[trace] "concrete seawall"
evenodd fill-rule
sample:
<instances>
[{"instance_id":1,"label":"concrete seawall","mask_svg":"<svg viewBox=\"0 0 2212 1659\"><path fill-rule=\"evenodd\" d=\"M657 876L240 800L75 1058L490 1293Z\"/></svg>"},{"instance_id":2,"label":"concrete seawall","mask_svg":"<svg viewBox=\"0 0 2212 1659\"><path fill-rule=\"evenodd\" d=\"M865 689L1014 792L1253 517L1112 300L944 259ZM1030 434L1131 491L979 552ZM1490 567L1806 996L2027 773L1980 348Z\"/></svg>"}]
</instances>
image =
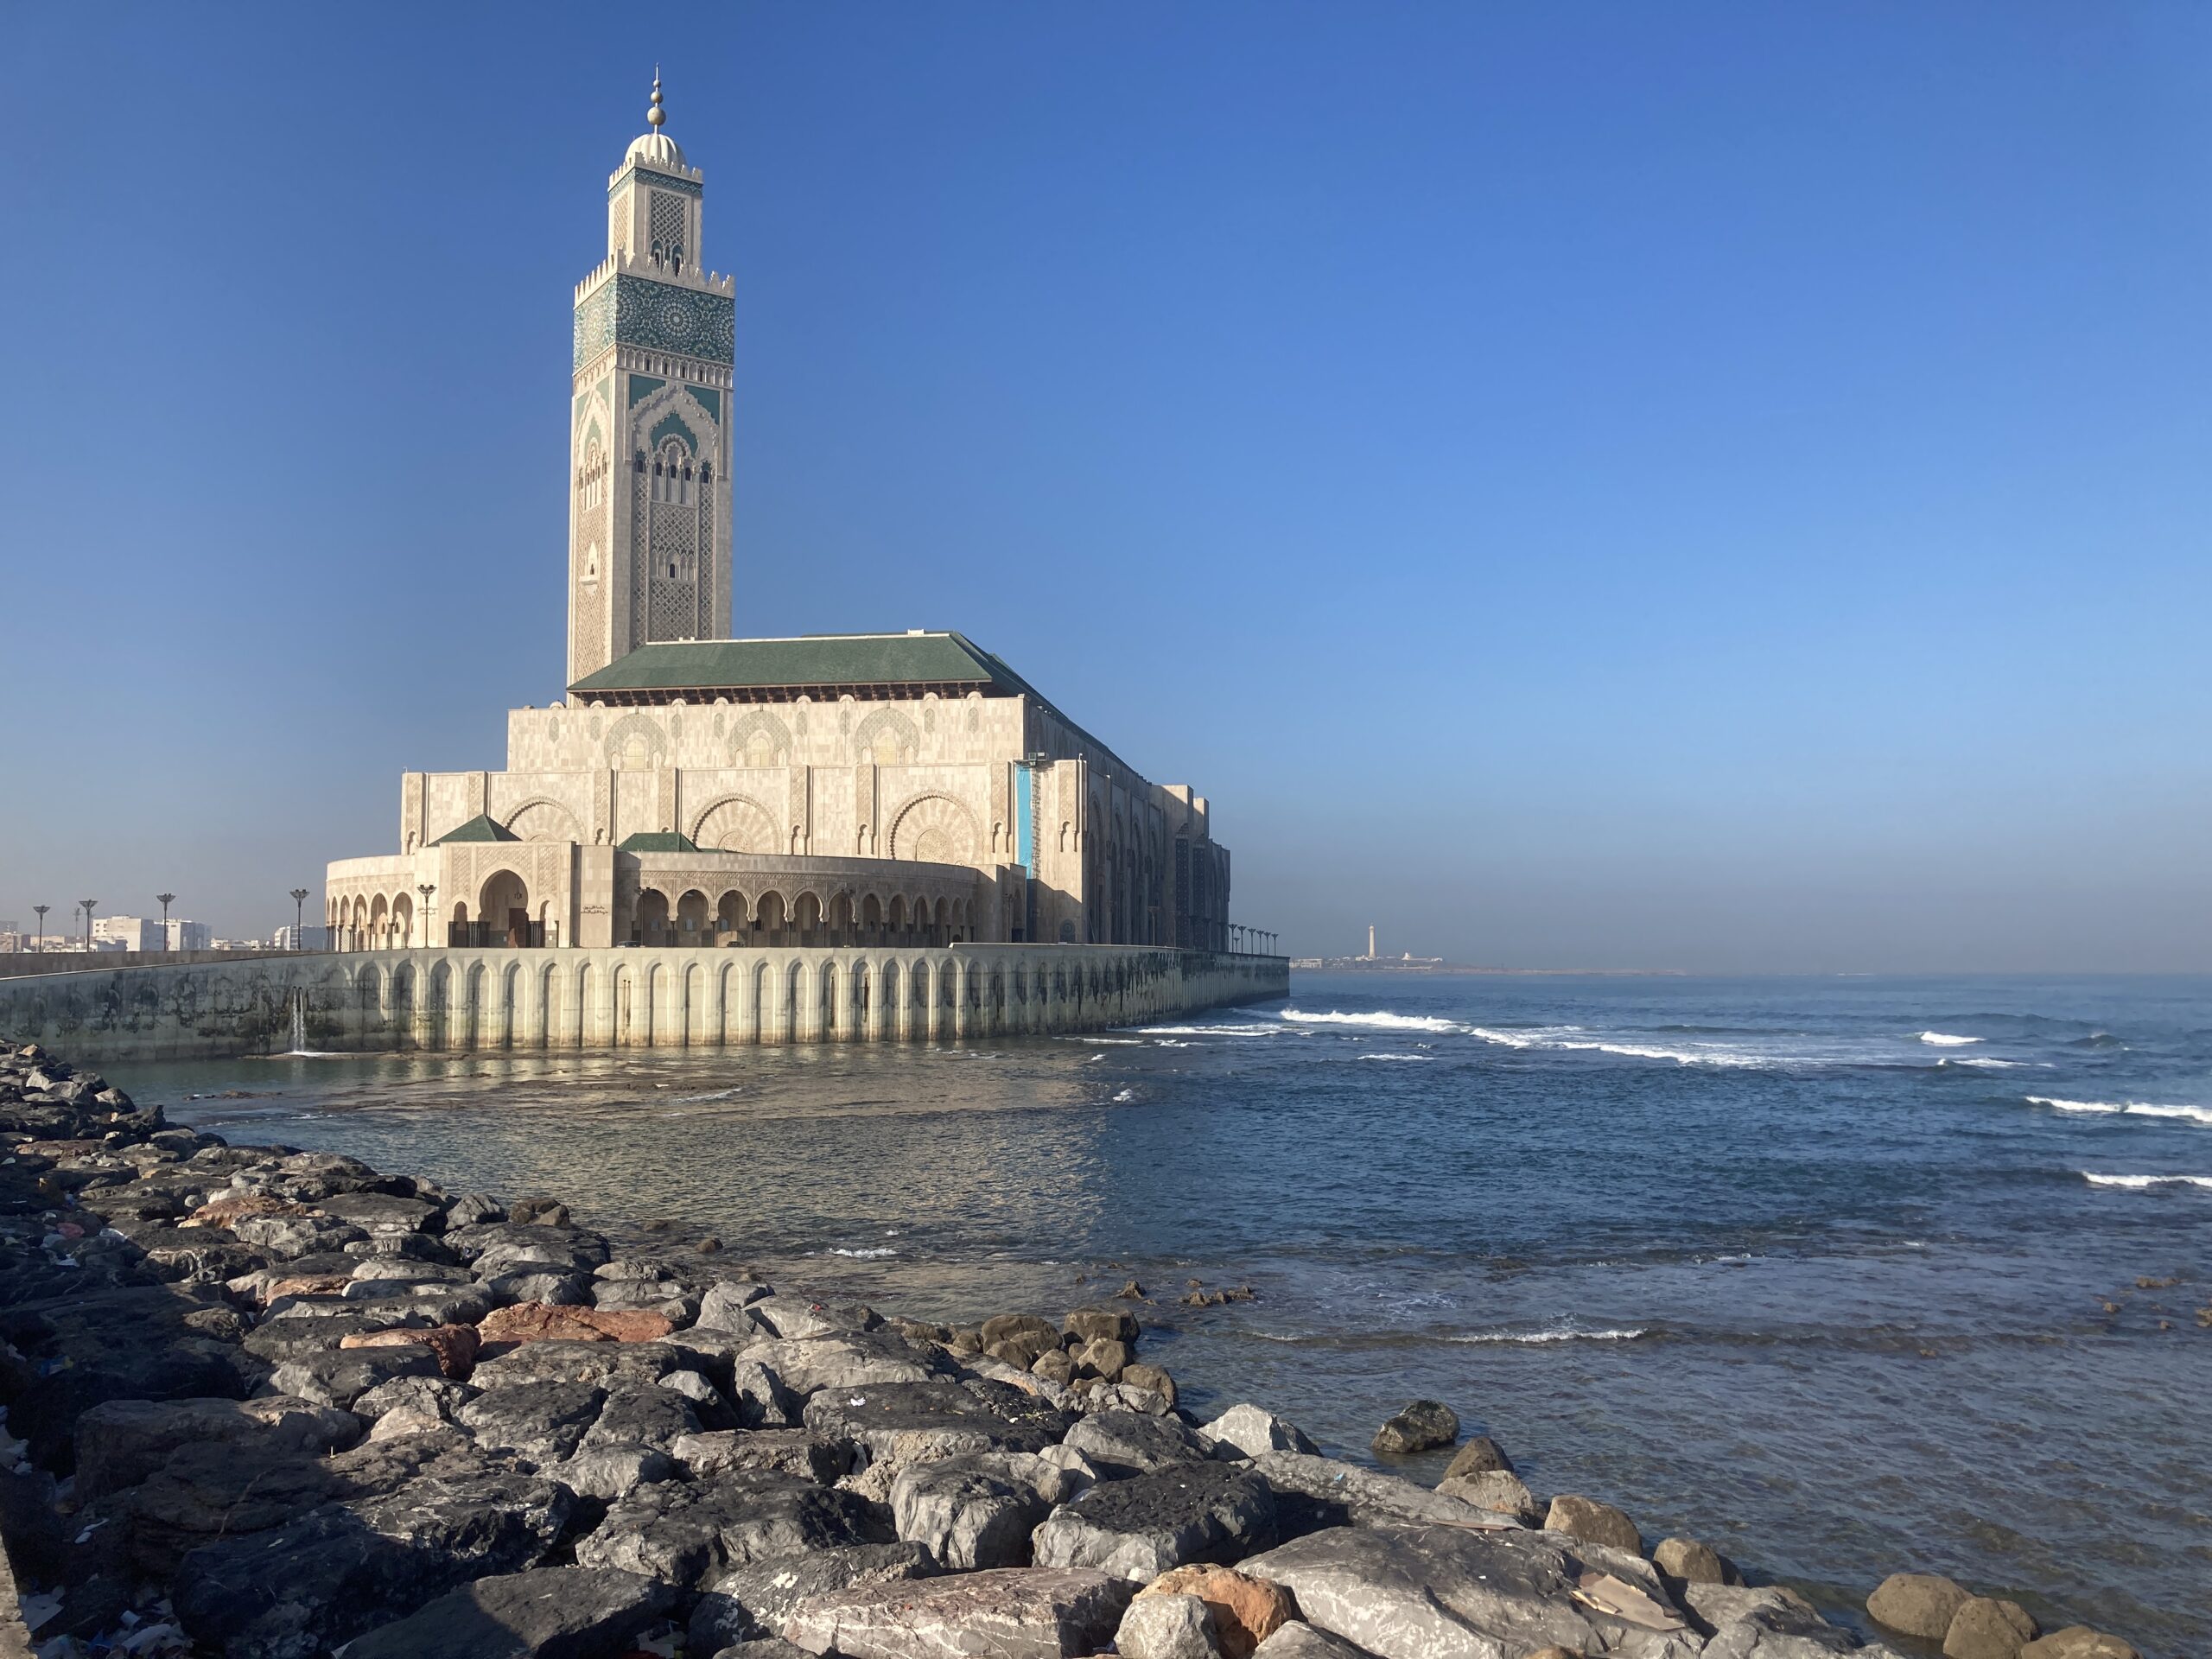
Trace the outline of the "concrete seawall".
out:
<instances>
[{"instance_id":1,"label":"concrete seawall","mask_svg":"<svg viewBox=\"0 0 2212 1659\"><path fill-rule=\"evenodd\" d=\"M337 1051L673 1047L831 1041L922 1041L1088 1031L1288 995L1286 958L1133 946L969 944L940 948L622 949L454 949L302 955L96 969L0 980L0 1033L56 1046L86 1062L212 1058L308 1049Z\"/></svg>"}]
</instances>

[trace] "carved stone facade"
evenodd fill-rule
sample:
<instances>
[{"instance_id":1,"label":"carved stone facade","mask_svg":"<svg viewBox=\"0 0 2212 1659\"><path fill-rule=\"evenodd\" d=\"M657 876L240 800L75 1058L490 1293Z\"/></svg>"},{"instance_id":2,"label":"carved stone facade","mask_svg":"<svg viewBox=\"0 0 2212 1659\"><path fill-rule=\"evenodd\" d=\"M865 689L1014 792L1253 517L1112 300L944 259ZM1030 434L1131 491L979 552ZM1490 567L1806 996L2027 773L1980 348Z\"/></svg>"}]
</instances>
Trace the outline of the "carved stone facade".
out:
<instances>
[{"instance_id":1,"label":"carved stone facade","mask_svg":"<svg viewBox=\"0 0 2212 1659\"><path fill-rule=\"evenodd\" d=\"M331 864L326 917L341 949L684 946L942 946L979 942L1228 948L1229 853L1211 838L1208 802L1188 787L1151 785L1000 661L957 634L848 635L793 640L727 640L731 583L728 423L734 319L731 281L698 269L702 177L662 131L657 88L652 131L635 142L610 181L608 258L576 289L569 553L569 696L510 714L505 770L407 773L401 779L398 854Z\"/></svg>"}]
</instances>

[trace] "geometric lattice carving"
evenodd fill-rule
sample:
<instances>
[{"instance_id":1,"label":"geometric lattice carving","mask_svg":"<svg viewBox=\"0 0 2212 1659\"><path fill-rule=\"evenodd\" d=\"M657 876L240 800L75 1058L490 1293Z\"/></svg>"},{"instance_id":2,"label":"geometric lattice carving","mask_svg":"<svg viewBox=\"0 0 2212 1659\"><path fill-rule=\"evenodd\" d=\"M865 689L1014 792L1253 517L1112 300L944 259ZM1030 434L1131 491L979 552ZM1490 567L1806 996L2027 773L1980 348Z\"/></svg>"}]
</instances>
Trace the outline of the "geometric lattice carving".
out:
<instances>
[{"instance_id":1,"label":"geometric lattice carving","mask_svg":"<svg viewBox=\"0 0 2212 1659\"><path fill-rule=\"evenodd\" d=\"M853 737L853 753L856 764L873 764L879 766L914 763L918 753L919 734L912 720L897 709L887 708L876 710L861 721Z\"/></svg>"},{"instance_id":2,"label":"geometric lattice carving","mask_svg":"<svg viewBox=\"0 0 2212 1659\"><path fill-rule=\"evenodd\" d=\"M752 854L772 854L779 850L780 837L771 814L761 804L743 796L728 796L712 804L694 823L690 837L701 849Z\"/></svg>"},{"instance_id":3,"label":"geometric lattice carving","mask_svg":"<svg viewBox=\"0 0 2212 1659\"><path fill-rule=\"evenodd\" d=\"M892 858L943 863L973 864L980 858L982 837L975 819L963 804L945 795L928 794L913 799L901 808L892 825L890 842Z\"/></svg>"},{"instance_id":4,"label":"geometric lattice carving","mask_svg":"<svg viewBox=\"0 0 2212 1659\"><path fill-rule=\"evenodd\" d=\"M761 767L786 765L792 742L791 733L780 717L770 711L753 708L731 720L725 740L731 766Z\"/></svg>"},{"instance_id":5,"label":"geometric lattice carving","mask_svg":"<svg viewBox=\"0 0 2212 1659\"><path fill-rule=\"evenodd\" d=\"M562 843L585 840L579 823L567 808L550 799L540 798L526 803L505 820L505 827L523 842Z\"/></svg>"}]
</instances>

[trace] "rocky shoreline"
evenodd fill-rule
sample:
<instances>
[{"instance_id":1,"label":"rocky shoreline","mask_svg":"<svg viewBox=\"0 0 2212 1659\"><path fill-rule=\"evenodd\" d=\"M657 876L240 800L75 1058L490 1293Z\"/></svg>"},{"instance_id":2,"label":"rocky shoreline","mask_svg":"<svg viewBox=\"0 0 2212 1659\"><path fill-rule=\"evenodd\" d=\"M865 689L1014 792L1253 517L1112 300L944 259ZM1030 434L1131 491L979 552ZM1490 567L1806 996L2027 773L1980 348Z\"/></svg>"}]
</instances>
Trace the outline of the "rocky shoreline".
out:
<instances>
[{"instance_id":1,"label":"rocky shoreline","mask_svg":"<svg viewBox=\"0 0 2212 1659\"><path fill-rule=\"evenodd\" d=\"M658 1232L616 1245L549 1197L502 1203L327 1154L226 1144L29 1046L0 1052L0 1529L25 1616L12 1635L42 1656L549 1659L1124 1656L1124 1659L2136 1659L2126 1643L2077 1626L2044 1636L2024 1610L1931 1575L1895 1575L1867 1603L1896 1645L1864 1644L1785 1588L1746 1586L1732 1564L1694 1539L1645 1542L1618 1509L1573 1493L1539 1502L1492 1440L1467 1439L1436 1490L1321 1455L1295 1427L1250 1403L1195 1421L1166 1371L1141 1359L1141 1289L1052 1318L1001 1313L968 1327L919 1323L776 1289L703 1239ZM1377 1432L1386 1458L1461 1443L1459 1420L1439 1402L1415 1402Z\"/></svg>"}]
</instances>

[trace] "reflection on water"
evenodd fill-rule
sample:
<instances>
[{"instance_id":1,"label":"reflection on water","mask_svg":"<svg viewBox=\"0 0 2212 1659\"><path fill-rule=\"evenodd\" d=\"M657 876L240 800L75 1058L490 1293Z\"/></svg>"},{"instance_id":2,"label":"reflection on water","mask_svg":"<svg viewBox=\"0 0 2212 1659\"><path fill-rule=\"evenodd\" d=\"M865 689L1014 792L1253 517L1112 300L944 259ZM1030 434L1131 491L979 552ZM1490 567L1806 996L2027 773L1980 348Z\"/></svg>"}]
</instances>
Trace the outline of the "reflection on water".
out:
<instances>
[{"instance_id":1,"label":"reflection on water","mask_svg":"<svg viewBox=\"0 0 2212 1659\"><path fill-rule=\"evenodd\" d=\"M1140 1278L1159 1305L1141 1313L1196 1408L1249 1396L1284 1410L1340 1452L1360 1456L1378 1421L1415 1394L1438 1396L1504 1442L1538 1491L1581 1490L1622 1503L1654 1538L1681 1529L1837 1602L1905 1567L1950 1572L2052 1615L2120 1630L2152 1656L2212 1651L2199 1589L2212 1565L2212 1398L2202 1387L2212 1338L2195 1324L2212 1242L2212 1192L2184 1184L2099 1185L2084 1176L2212 1173L2212 1124L2197 1116L2067 1111L2038 1101L2212 1105L2212 996L2200 982L1614 982L1379 979L1301 980L1292 1004L1099 1038L960 1048L766 1049L670 1055L285 1058L122 1071L124 1085L231 1138L335 1148L462 1189L557 1195L601 1224L669 1218L791 1285L930 1318L1060 1308ZM1255 1286L1255 1302L1198 1311L1174 1302L1189 1280Z\"/></svg>"}]
</instances>

